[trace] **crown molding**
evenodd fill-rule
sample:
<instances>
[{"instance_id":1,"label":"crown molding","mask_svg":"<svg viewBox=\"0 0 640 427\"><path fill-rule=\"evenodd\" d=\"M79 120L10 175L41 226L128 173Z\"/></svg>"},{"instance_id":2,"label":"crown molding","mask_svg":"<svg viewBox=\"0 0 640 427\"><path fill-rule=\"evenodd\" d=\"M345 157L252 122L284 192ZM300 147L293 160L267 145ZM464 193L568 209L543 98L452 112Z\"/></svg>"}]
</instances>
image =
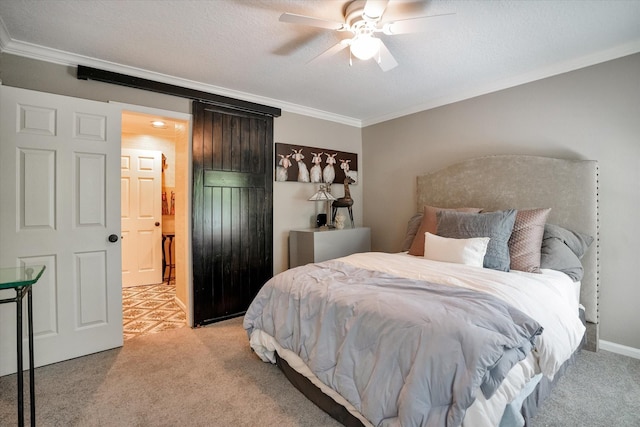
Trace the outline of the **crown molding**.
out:
<instances>
[{"instance_id":1,"label":"crown molding","mask_svg":"<svg viewBox=\"0 0 640 427\"><path fill-rule=\"evenodd\" d=\"M271 105L285 111L360 128L372 125L472 98L587 67L640 52L640 41L635 41L592 54L547 66L515 77L494 82L469 90L443 97L433 99L428 102L389 114L365 119L359 119L284 101L216 86L142 69L44 47L11 39L1 18L0 19L0 51L11 54L67 66L83 65L161 82L176 85L261 104Z\"/></svg>"},{"instance_id":2,"label":"crown molding","mask_svg":"<svg viewBox=\"0 0 640 427\"><path fill-rule=\"evenodd\" d=\"M76 66L81 65L113 72L156 81L251 102L273 106L285 111L360 128L362 124L361 120L280 100L216 86L129 66L54 49L42 47L42 46L10 39L3 23L0 18L0 48L1 52L66 66Z\"/></svg>"},{"instance_id":3,"label":"crown molding","mask_svg":"<svg viewBox=\"0 0 640 427\"><path fill-rule=\"evenodd\" d=\"M4 51L7 45L11 40L7 29L2 18L0 16L0 52Z\"/></svg>"},{"instance_id":4,"label":"crown molding","mask_svg":"<svg viewBox=\"0 0 640 427\"><path fill-rule=\"evenodd\" d=\"M362 127L368 126L427 110L506 89L565 73L630 55L640 52L640 40L588 55L561 62L510 78L490 83L468 91L464 91L444 97L435 98L426 103L387 115L362 120Z\"/></svg>"}]
</instances>

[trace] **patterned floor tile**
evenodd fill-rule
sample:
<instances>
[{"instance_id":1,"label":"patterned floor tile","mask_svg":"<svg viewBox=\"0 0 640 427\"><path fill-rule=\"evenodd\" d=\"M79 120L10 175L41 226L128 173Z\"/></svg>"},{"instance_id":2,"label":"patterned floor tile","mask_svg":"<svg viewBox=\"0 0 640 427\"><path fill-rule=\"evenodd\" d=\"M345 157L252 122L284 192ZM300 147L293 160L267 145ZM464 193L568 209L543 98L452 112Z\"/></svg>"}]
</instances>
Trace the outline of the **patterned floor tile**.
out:
<instances>
[{"instance_id":1,"label":"patterned floor tile","mask_svg":"<svg viewBox=\"0 0 640 427\"><path fill-rule=\"evenodd\" d=\"M161 284L123 288L123 336L125 341L142 335L160 332L186 326L186 315L175 301L175 285Z\"/></svg>"}]
</instances>

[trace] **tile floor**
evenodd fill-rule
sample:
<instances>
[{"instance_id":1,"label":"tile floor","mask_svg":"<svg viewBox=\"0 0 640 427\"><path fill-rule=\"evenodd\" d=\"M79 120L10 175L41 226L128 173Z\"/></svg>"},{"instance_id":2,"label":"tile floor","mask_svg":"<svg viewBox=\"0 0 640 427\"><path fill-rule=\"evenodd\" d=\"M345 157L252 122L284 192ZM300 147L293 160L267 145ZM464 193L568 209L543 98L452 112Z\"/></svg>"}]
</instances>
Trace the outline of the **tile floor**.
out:
<instances>
[{"instance_id":1,"label":"tile floor","mask_svg":"<svg viewBox=\"0 0 640 427\"><path fill-rule=\"evenodd\" d=\"M186 315L175 301L175 285L162 284L131 287L123 288L123 319L124 341L138 336L155 333L171 329L180 328L186 326Z\"/></svg>"}]
</instances>

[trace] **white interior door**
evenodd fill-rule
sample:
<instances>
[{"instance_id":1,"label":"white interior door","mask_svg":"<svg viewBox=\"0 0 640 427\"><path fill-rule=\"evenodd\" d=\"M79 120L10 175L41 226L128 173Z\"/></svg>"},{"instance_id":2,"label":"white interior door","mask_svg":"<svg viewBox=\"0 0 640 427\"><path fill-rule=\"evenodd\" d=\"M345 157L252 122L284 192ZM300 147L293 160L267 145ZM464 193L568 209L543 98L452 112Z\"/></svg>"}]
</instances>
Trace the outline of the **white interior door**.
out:
<instances>
[{"instance_id":1,"label":"white interior door","mask_svg":"<svg viewBox=\"0 0 640 427\"><path fill-rule=\"evenodd\" d=\"M45 264L47 268L33 289L34 335L35 366L40 366L120 346L123 342L122 327L121 256L120 241L110 242L108 236L120 237L119 159L120 155L120 108L109 104L9 87L0 86L0 186L2 197L0 205L0 266L12 266ZM0 376L15 372L15 304L2 304L0 308ZM0 297L13 297L13 290L4 290Z\"/></svg>"},{"instance_id":2,"label":"white interior door","mask_svg":"<svg viewBox=\"0 0 640 427\"><path fill-rule=\"evenodd\" d=\"M122 148L121 157L121 217L122 239L122 279L123 287L153 284L157 284L163 282L162 259L162 202L161 198L162 184L162 153L158 151Z\"/></svg>"}]
</instances>

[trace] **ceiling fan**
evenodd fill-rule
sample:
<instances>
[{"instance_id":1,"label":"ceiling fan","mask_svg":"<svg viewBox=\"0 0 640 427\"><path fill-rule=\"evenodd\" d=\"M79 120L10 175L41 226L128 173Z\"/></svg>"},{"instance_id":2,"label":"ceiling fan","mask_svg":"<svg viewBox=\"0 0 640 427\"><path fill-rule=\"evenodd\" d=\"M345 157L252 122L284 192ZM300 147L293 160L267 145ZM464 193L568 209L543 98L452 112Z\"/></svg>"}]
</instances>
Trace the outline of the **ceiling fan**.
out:
<instances>
[{"instance_id":1,"label":"ceiling fan","mask_svg":"<svg viewBox=\"0 0 640 427\"><path fill-rule=\"evenodd\" d=\"M345 23L335 22L313 17L289 13L283 13L280 17L280 21L290 23L311 26L344 32L350 32L353 37L344 39L312 60L313 61L333 55L349 46L351 56L364 60L375 58L382 70L387 71L395 68L398 64L393 56L382 40L375 34L394 35L439 30L449 23L454 15L453 13L417 17L392 21L384 21L382 17L390 0L354 0L347 5L344 12Z\"/></svg>"}]
</instances>

